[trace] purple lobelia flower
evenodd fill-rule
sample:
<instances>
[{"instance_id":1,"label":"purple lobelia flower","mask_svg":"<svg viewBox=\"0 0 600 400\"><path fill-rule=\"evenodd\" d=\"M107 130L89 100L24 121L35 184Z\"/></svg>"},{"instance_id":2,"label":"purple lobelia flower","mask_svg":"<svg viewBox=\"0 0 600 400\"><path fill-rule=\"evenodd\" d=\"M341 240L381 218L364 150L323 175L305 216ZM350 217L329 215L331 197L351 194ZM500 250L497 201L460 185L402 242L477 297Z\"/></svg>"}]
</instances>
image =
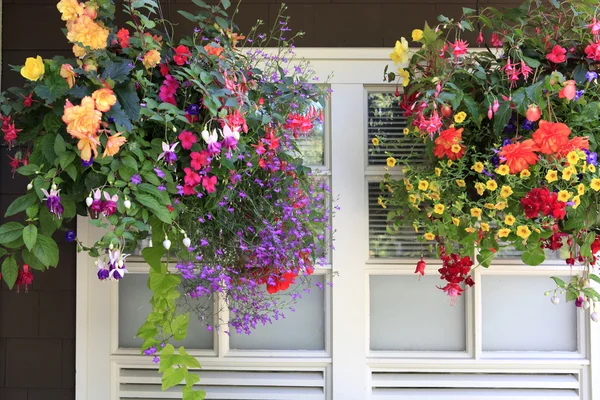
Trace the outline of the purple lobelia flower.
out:
<instances>
[{"instance_id":1,"label":"purple lobelia flower","mask_svg":"<svg viewBox=\"0 0 600 400\"><path fill-rule=\"evenodd\" d=\"M159 161L164 158L165 162L169 165L171 165L177 160L177 156L175 152L175 149L179 143L180 142L175 142L175 143L171 145L167 143L163 142L162 144L162 148L163 152L159 155L158 159Z\"/></svg>"},{"instance_id":2,"label":"purple lobelia flower","mask_svg":"<svg viewBox=\"0 0 600 400\"><path fill-rule=\"evenodd\" d=\"M41 189L45 196L46 206L50 212L59 218L61 218L64 209L61 203L61 200L59 196L60 189L57 190L55 185L51 188L50 193L44 189Z\"/></svg>"},{"instance_id":3,"label":"purple lobelia flower","mask_svg":"<svg viewBox=\"0 0 600 400\"><path fill-rule=\"evenodd\" d=\"M118 195L116 195L116 194L111 197L107 192L104 192L104 195L105 201L102 202L101 211L102 209L102 214L108 217L112 215L116 212L117 207Z\"/></svg>"},{"instance_id":4,"label":"purple lobelia flower","mask_svg":"<svg viewBox=\"0 0 600 400\"><path fill-rule=\"evenodd\" d=\"M140 175L138 174L134 174L130 179L131 183L134 183L132 184L137 185L141 183L142 181L142 179Z\"/></svg>"},{"instance_id":5,"label":"purple lobelia flower","mask_svg":"<svg viewBox=\"0 0 600 400\"><path fill-rule=\"evenodd\" d=\"M590 83L597 80L598 76L598 75L596 72L592 71L588 71L586 74L586 80Z\"/></svg>"},{"instance_id":6,"label":"purple lobelia flower","mask_svg":"<svg viewBox=\"0 0 600 400\"><path fill-rule=\"evenodd\" d=\"M199 114L200 110L200 106L197 104L191 104L186 108L186 112L191 115L197 116Z\"/></svg>"},{"instance_id":7,"label":"purple lobelia flower","mask_svg":"<svg viewBox=\"0 0 600 400\"><path fill-rule=\"evenodd\" d=\"M154 168L154 171L157 176L158 177L162 179L166 176L165 175L163 171L159 168Z\"/></svg>"}]
</instances>

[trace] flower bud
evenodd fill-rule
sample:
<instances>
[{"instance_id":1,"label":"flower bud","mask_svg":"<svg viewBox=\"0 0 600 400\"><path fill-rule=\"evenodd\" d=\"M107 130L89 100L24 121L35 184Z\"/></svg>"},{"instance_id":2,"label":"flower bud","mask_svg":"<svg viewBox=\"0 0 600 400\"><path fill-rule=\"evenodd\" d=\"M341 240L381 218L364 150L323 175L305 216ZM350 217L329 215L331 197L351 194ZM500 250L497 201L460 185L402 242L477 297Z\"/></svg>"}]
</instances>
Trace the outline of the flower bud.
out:
<instances>
[{"instance_id":1,"label":"flower bud","mask_svg":"<svg viewBox=\"0 0 600 400\"><path fill-rule=\"evenodd\" d=\"M89 208L93 202L93 198L88 196L86 199L86 204Z\"/></svg>"},{"instance_id":2,"label":"flower bud","mask_svg":"<svg viewBox=\"0 0 600 400\"><path fill-rule=\"evenodd\" d=\"M187 237L186 236L183 240L183 245L187 248L191 246L191 239Z\"/></svg>"},{"instance_id":3,"label":"flower bud","mask_svg":"<svg viewBox=\"0 0 600 400\"><path fill-rule=\"evenodd\" d=\"M124 206L126 209L130 209L131 207L131 201L127 199L127 200L124 201Z\"/></svg>"},{"instance_id":4,"label":"flower bud","mask_svg":"<svg viewBox=\"0 0 600 400\"><path fill-rule=\"evenodd\" d=\"M33 187L32 183L30 183L32 182L28 183L27 188L28 191L32 189Z\"/></svg>"},{"instance_id":5,"label":"flower bud","mask_svg":"<svg viewBox=\"0 0 600 400\"><path fill-rule=\"evenodd\" d=\"M57 191L55 190L57 190L57 186L56 184L52 184L51 186L51 190Z\"/></svg>"},{"instance_id":6,"label":"flower bud","mask_svg":"<svg viewBox=\"0 0 600 400\"><path fill-rule=\"evenodd\" d=\"M113 243L110 243L109 246L109 250L113 250L114 248L114 247Z\"/></svg>"},{"instance_id":7,"label":"flower bud","mask_svg":"<svg viewBox=\"0 0 600 400\"><path fill-rule=\"evenodd\" d=\"M593 322L598 322L599 317L598 316L597 312L594 312L590 314L590 317Z\"/></svg>"},{"instance_id":8,"label":"flower bud","mask_svg":"<svg viewBox=\"0 0 600 400\"><path fill-rule=\"evenodd\" d=\"M171 241L169 239L165 239L163 242L163 247L167 250L169 250L171 246Z\"/></svg>"},{"instance_id":9,"label":"flower bud","mask_svg":"<svg viewBox=\"0 0 600 400\"><path fill-rule=\"evenodd\" d=\"M555 305L558 305L560 302L560 298L555 295L551 298L551 302Z\"/></svg>"}]
</instances>

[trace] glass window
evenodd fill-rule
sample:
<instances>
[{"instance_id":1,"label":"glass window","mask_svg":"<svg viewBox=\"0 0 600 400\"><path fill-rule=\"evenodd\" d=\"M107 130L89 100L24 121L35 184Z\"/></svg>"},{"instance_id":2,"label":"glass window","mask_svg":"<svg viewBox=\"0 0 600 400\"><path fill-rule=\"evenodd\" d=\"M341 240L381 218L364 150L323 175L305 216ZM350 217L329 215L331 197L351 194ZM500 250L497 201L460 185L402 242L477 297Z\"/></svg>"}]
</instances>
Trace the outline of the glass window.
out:
<instances>
[{"instance_id":1,"label":"glass window","mask_svg":"<svg viewBox=\"0 0 600 400\"><path fill-rule=\"evenodd\" d=\"M420 280L415 276L393 275L395 276L373 275L370 279L370 349L375 350L402 351L466 351L466 317L464 296L459 296L456 305L450 305L448 296L436 287L444 283L436 276L423 276Z\"/></svg>"}]
</instances>

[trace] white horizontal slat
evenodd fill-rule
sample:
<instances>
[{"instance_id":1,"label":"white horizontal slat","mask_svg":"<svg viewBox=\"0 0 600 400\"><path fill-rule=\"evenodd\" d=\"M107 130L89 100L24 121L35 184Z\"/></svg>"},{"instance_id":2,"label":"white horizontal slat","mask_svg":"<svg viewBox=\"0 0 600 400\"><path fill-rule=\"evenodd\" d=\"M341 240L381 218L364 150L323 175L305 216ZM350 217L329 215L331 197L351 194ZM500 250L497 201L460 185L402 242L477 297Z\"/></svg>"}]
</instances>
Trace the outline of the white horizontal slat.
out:
<instances>
[{"instance_id":1,"label":"white horizontal slat","mask_svg":"<svg viewBox=\"0 0 600 400\"><path fill-rule=\"evenodd\" d=\"M206 393L206 399L231 400L325 400L324 388L280 387L261 387L239 386L221 387L220 386L202 388ZM121 399L181 399L181 387L173 387L162 392L160 385L120 385L120 395Z\"/></svg>"},{"instance_id":2,"label":"white horizontal slat","mask_svg":"<svg viewBox=\"0 0 600 400\"><path fill-rule=\"evenodd\" d=\"M372 399L376 400L381 399L424 400L531 400L571 400L580 399L576 390L556 390L534 389L493 389L489 390L481 389L374 389L372 395Z\"/></svg>"}]
</instances>

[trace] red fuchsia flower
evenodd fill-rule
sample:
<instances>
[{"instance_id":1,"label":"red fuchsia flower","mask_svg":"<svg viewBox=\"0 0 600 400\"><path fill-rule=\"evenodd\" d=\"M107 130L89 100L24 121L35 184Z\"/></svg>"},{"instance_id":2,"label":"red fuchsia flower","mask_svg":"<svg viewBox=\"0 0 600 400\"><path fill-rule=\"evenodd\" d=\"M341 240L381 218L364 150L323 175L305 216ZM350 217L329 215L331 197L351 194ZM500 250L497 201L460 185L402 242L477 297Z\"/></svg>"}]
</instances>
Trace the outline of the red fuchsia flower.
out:
<instances>
[{"instance_id":1,"label":"red fuchsia flower","mask_svg":"<svg viewBox=\"0 0 600 400\"><path fill-rule=\"evenodd\" d=\"M597 43L590 43L584 50L586 54L586 57L591 59L595 61L600 61L600 42L595 42Z\"/></svg>"},{"instance_id":2,"label":"red fuchsia flower","mask_svg":"<svg viewBox=\"0 0 600 400\"><path fill-rule=\"evenodd\" d=\"M454 128L450 128L441 132L434 142L435 146L434 151L434 155L440 159L446 157L452 160L456 160L463 157L465 150L465 146L461 144L462 142L462 136L463 128L458 129ZM455 144L460 147L459 151L455 152L456 149Z\"/></svg>"},{"instance_id":3,"label":"red fuchsia flower","mask_svg":"<svg viewBox=\"0 0 600 400\"><path fill-rule=\"evenodd\" d=\"M418 126L420 130L425 131L431 135L438 131L442 127L443 123L441 116L438 115L437 110L434 110L430 118L426 119L421 113L419 121Z\"/></svg>"},{"instance_id":4,"label":"red fuchsia flower","mask_svg":"<svg viewBox=\"0 0 600 400\"><path fill-rule=\"evenodd\" d=\"M515 174L529 168L529 166L537 164L538 156L535 152L539 150L539 149L533 140L529 139L522 142L517 142L503 146L499 154L500 158L504 161L509 168L510 174Z\"/></svg>"},{"instance_id":5,"label":"red fuchsia flower","mask_svg":"<svg viewBox=\"0 0 600 400\"><path fill-rule=\"evenodd\" d=\"M498 33L494 32L492 34L490 42L493 47L502 47L503 45L502 39Z\"/></svg>"},{"instance_id":6,"label":"red fuchsia flower","mask_svg":"<svg viewBox=\"0 0 600 400\"><path fill-rule=\"evenodd\" d=\"M483 37L482 31L479 31L479 33L476 42L478 46L481 46L485 41Z\"/></svg>"},{"instance_id":7,"label":"red fuchsia flower","mask_svg":"<svg viewBox=\"0 0 600 400\"><path fill-rule=\"evenodd\" d=\"M167 63L161 63L159 66L160 74L164 77L166 77L168 74L169 76L169 67Z\"/></svg>"},{"instance_id":8,"label":"red fuchsia flower","mask_svg":"<svg viewBox=\"0 0 600 400\"><path fill-rule=\"evenodd\" d=\"M189 150L191 149L192 145L196 143L197 142L197 138L192 132L183 130L178 137L181 143L181 145L184 149Z\"/></svg>"},{"instance_id":9,"label":"red fuchsia flower","mask_svg":"<svg viewBox=\"0 0 600 400\"><path fill-rule=\"evenodd\" d=\"M422 256L420 260L420 261L417 262L416 268L414 273L416 274L420 274L422 277L425 273L426 263L423 258Z\"/></svg>"},{"instance_id":10,"label":"red fuchsia flower","mask_svg":"<svg viewBox=\"0 0 600 400\"><path fill-rule=\"evenodd\" d=\"M566 233L558 232L554 233L553 233L551 237L545 240L542 240L541 247L542 248L546 248L554 251L559 249L563 247L563 242L562 238L568 236Z\"/></svg>"},{"instance_id":11,"label":"red fuchsia flower","mask_svg":"<svg viewBox=\"0 0 600 400\"><path fill-rule=\"evenodd\" d=\"M33 92L31 92L28 96L20 95L24 98L23 103L23 105L28 108L32 106L33 102L32 95L33 97Z\"/></svg>"},{"instance_id":12,"label":"red fuchsia flower","mask_svg":"<svg viewBox=\"0 0 600 400\"><path fill-rule=\"evenodd\" d=\"M544 154L554 154L560 151L563 146L567 145L571 131L568 126L563 123L552 123L544 120L540 120L538 129L533 133L532 138L536 145L539 147L539 151Z\"/></svg>"},{"instance_id":13,"label":"red fuchsia flower","mask_svg":"<svg viewBox=\"0 0 600 400\"><path fill-rule=\"evenodd\" d=\"M569 80L564 82L564 87L560 90L559 94L559 98L565 98L569 101L574 99L577 95L576 82L573 80Z\"/></svg>"},{"instance_id":14,"label":"red fuchsia flower","mask_svg":"<svg viewBox=\"0 0 600 400\"><path fill-rule=\"evenodd\" d=\"M299 133L307 133L313 129L313 123L309 115L303 115L296 113L289 115L285 125L284 124L284 129L292 131L295 137L297 138Z\"/></svg>"},{"instance_id":15,"label":"red fuchsia flower","mask_svg":"<svg viewBox=\"0 0 600 400\"><path fill-rule=\"evenodd\" d=\"M19 167L20 161L17 157L12 157L8 156L10 160L9 165L11 167L11 171L14 178L14 175L16 171Z\"/></svg>"},{"instance_id":16,"label":"red fuchsia flower","mask_svg":"<svg viewBox=\"0 0 600 400\"><path fill-rule=\"evenodd\" d=\"M523 61L521 61L521 72L525 80L527 80L533 71L531 67L530 67Z\"/></svg>"},{"instance_id":17,"label":"red fuchsia flower","mask_svg":"<svg viewBox=\"0 0 600 400\"><path fill-rule=\"evenodd\" d=\"M457 57L466 54L468 50L468 43L465 41L461 40L457 40L453 43L449 43L452 48L452 52L455 57Z\"/></svg>"},{"instance_id":18,"label":"red fuchsia flower","mask_svg":"<svg viewBox=\"0 0 600 400\"><path fill-rule=\"evenodd\" d=\"M1 129L4 134L4 140L7 144L10 150L15 144L17 139L18 133L22 131L22 129L16 129L14 122L11 122L11 116L7 116L2 118L2 127Z\"/></svg>"},{"instance_id":19,"label":"red fuchsia flower","mask_svg":"<svg viewBox=\"0 0 600 400\"><path fill-rule=\"evenodd\" d=\"M473 280L467 278L470 278L470 273L473 262L470 257L466 256L461 258L458 254L453 254L447 255L443 246L440 250L440 255L443 265L438 271L441 275L440 278L447 281L447 285L443 287L437 287L447 293L451 298L451 303L455 303L457 298L465 290L459 285L463 282L470 286L474 284Z\"/></svg>"},{"instance_id":20,"label":"red fuchsia flower","mask_svg":"<svg viewBox=\"0 0 600 400\"><path fill-rule=\"evenodd\" d=\"M32 284L33 280L33 275L30 270L30 268L28 264L24 264L22 267L18 272L17 278L15 284L16 284L18 289L22 286L24 286L25 290L25 292L28 292L28 286Z\"/></svg>"},{"instance_id":21,"label":"red fuchsia flower","mask_svg":"<svg viewBox=\"0 0 600 400\"><path fill-rule=\"evenodd\" d=\"M589 28L590 28L591 33L595 36L599 35L600 33L600 23L595 16L594 18L593 16L592 23L589 24L585 26Z\"/></svg>"},{"instance_id":22,"label":"red fuchsia flower","mask_svg":"<svg viewBox=\"0 0 600 400\"><path fill-rule=\"evenodd\" d=\"M121 28L117 33L116 35L119 42L119 45L124 49L129 47L130 34L127 28Z\"/></svg>"},{"instance_id":23,"label":"red fuchsia flower","mask_svg":"<svg viewBox=\"0 0 600 400\"><path fill-rule=\"evenodd\" d=\"M488 119L492 120L491 119L493 118L494 114L493 109L491 104L488 109L488 114L487 112Z\"/></svg>"},{"instance_id":24,"label":"red fuchsia flower","mask_svg":"<svg viewBox=\"0 0 600 400\"><path fill-rule=\"evenodd\" d=\"M191 53L187 47L183 45L180 45L174 49L175 53L173 57L173 59L177 65L181 66L185 64L187 61L188 57L191 57Z\"/></svg>"},{"instance_id":25,"label":"red fuchsia flower","mask_svg":"<svg viewBox=\"0 0 600 400\"><path fill-rule=\"evenodd\" d=\"M199 170L204 167L208 166L210 163L209 155L208 151L204 150L200 151L202 152L193 152L190 154L191 158L191 164L190 162L191 167L195 169L195 170Z\"/></svg>"},{"instance_id":26,"label":"red fuchsia flower","mask_svg":"<svg viewBox=\"0 0 600 400\"><path fill-rule=\"evenodd\" d=\"M226 116L226 121L227 122L223 121L223 125L228 124L234 129L241 130L246 133L248 132L248 126L245 118L243 114L239 111L241 110L237 109L230 113Z\"/></svg>"},{"instance_id":27,"label":"red fuchsia flower","mask_svg":"<svg viewBox=\"0 0 600 400\"><path fill-rule=\"evenodd\" d=\"M216 191L217 177L218 176L214 175L210 177L206 176L202 178L202 185L207 192L208 194L212 193Z\"/></svg>"},{"instance_id":28,"label":"red fuchsia flower","mask_svg":"<svg viewBox=\"0 0 600 400\"><path fill-rule=\"evenodd\" d=\"M272 127L266 127L265 130L266 134L265 135L264 142L268 145L270 150L276 150L279 148L280 144L280 140L281 139L276 136L276 129Z\"/></svg>"},{"instance_id":29,"label":"red fuchsia flower","mask_svg":"<svg viewBox=\"0 0 600 400\"><path fill-rule=\"evenodd\" d=\"M547 59L552 62L557 64L562 63L566 61L566 54L567 50L559 45L555 45L552 49L552 51L546 55L546 59Z\"/></svg>"},{"instance_id":30,"label":"red fuchsia flower","mask_svg":"<svg viewBox=\"0 0 600 400\"><path fill-rule=\"evenodd\" d=\"M499 105L500 107L498 99L494 99L493 105L492 106L492 110L494 114L499 111Z\"/></svg>"}]
</instances>

